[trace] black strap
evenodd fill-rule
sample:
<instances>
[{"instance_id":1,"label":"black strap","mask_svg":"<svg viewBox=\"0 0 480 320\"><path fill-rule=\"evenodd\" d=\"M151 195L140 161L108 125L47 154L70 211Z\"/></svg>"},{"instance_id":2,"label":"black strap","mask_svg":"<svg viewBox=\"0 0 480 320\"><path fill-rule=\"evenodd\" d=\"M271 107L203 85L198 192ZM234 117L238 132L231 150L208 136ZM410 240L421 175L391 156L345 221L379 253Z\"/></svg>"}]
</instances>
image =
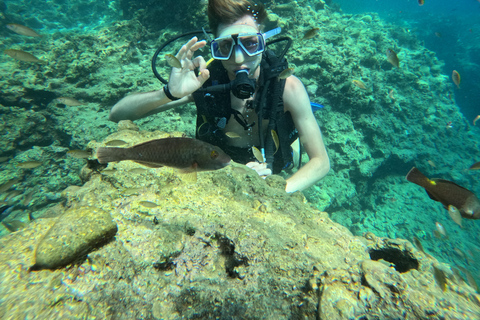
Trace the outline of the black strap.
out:
<instances>
[{"instance_id":1,"label":"black strap","mask_svg":"<svg viewBox=\"0 0 480 320\"><path fill-rule=\"evenodd\" d=\"M171 93L168 87L168 82L163 88L163 90L168 99L172 100L173 101L178 100L181 98L174 97Z\"/></svg>"}]
</instances>

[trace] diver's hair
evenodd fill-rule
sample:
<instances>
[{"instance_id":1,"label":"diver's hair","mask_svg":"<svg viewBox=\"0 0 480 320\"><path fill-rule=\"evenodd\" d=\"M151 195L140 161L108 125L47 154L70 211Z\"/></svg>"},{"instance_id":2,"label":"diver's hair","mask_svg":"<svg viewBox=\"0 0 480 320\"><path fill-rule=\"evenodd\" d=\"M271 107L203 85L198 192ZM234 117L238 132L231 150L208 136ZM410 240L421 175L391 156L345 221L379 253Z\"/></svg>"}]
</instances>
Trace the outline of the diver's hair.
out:
<instances>
[{"instance_id":1,"label":"diver's hair","mask_svg":"<svg viewBox=\"0 0 480 320\"><path fill-rule=\"evenodd\" d=\"M231 24L246 15L251 15L260 26L267 17L267 13L263 4L248 0L209 0L208 5L208 16L210 28L214 35L216 36L220 24Z\"/></svg>"}]
</instances>

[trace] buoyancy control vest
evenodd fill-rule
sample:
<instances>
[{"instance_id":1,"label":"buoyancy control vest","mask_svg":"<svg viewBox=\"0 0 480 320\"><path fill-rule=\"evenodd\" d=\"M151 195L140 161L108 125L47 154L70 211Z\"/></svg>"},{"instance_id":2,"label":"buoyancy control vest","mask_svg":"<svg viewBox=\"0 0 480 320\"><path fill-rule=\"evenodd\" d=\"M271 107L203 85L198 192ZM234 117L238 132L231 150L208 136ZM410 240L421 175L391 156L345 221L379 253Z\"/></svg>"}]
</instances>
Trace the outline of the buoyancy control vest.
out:
<instances>
[{"instance_id":1,"label":"buoyancy control vest","mask_svg":"<svg viewBox=\"0 0 480 320\"><path fill-rule=\"evenodd\" d=\"M298 132L294 125L290 112L285 112L282 98L285 85L285 79L278 79L278 75L289 66L285 58L278 59L272 50L266 50L263 54L260 66L260 75L258 81L258 89L252 104L246 107L254 108L259 118L255 123L247 124L239 112L231 107L230 91L209 93L207 88L221 84L226 84L230 82L227 72L220 61L216 60L209 67L210 77L201 88L192 94L197 108L196 138L220 147L224 151L231 156L234 161L244 163L256 160L250 147L241 148L228 145L228 139L223 130L232 115L246 130L253 125L258 125L261 144L258 148L265 148L265 161L274 174L293 166L291 145L298 137ZM268 120L268 126L265 137L263 136L262 119ZM277 150L274 141L272 131L277 133L279 145Z\"/></svg>"}]
</instances>

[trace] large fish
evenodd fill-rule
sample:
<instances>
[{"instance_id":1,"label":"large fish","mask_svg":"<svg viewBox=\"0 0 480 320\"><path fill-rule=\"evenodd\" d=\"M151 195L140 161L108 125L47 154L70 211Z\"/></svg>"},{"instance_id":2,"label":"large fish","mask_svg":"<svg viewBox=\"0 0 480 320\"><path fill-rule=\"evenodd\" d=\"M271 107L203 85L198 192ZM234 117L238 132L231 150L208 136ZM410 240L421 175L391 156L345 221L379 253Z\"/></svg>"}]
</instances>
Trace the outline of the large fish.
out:
<instances>
[{"instance_id":1,"label":"large fish","mask_svg":"<svg viewBox=\"0 0 480 320\"><path fill-rule=\"evenodd\" d=\"M180 169L186 172L191 172L221 169L230 163L231 158L219 148L199 140L188 138L173 137L175 138L169 138L153 140L138 144L128 148L117 148L101 147L97 149L97 158L100 163L105 163L118 161L131 160L149 167L159 167L166 166Z\"/></svg>"},{"instance_id":2,"label":"large fish","mask_svg":"<svg viewBox=\"0 0 480 320\"><path fill-rule=\"evenodd\" d=\"M450 181L442 179L430 179L421 173L417 168L413 167L409 172L406 177L407 180L424 188L431 199L442 203L447 210L450 205L458 209L462 217L470 219L480 219L480 200L470 191Z\"/></svg>"}]
</instances>

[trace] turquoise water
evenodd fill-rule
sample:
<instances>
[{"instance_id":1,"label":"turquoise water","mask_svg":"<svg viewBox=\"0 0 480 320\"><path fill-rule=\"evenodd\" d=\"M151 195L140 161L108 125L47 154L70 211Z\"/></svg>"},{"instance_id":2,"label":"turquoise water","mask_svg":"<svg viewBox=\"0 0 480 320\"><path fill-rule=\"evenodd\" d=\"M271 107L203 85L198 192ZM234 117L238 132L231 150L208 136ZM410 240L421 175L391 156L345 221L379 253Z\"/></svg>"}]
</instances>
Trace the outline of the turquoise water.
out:
<instances>
[{"instance_id":1,"label":"turquoise water","mask_svg":"<svg viewBox=\"0 0 480 320\"><path fill-rule=\"evenodd\" d=\"M480 27L479 23L480 5L477 1L428 1L421 7L414 1L327 1L328 13L324 14L318 1L298 1L293 10L274 6L291 3L286 1L267 1L266 5L275 16L270 22L270 26L281 25L284 33L296 41L286 57L306 86L312 100L326 106L315 113L323 134L332 165L330 175L304 193L309 202L356 235L372 232L378 236L407 239L419 238L426 250L442 262L466 268L480 281L480 221L463 219L463 229L455 224L441 204L430 199L422 188L405 180L405 175L415 165L428 176L450 180L480 195L479 172L466 170L480 159L478 123L475 127L472 120L480 113ZM14 186L2 192L4 211L1 220L29 222L29 215L38 218L50 207L62 201L61 191L70 185L83 185L79 173L85 161L65 156L67 150L84 149L91 140L100 141L116 130L116 124L108 121L108 112L114 103L129 93L157 90L162 86L151 73L150 58L162 43L175 35L206 26L205 1L35 1L0 1L2 50L13 48L30 52L48 63L40 67L14 61L5 54L0 59L0 80L4 93L0 98L2 125L1 171L0 186L18 178ZM190 105L136 121L142 130L182 131L194 137L195 110ZM4 27L8 23L18 23L29 27L43 35L42 39L19 36ZM401 68L396 70L385 60L384 51L393 46L400 56ZM69 96L86 103L81 106L67 107L50 103L54 97ZM308 42L299 41L304 32L313 27L320 27L319 35ZM462 76L461 88L456 88L450 78L453 69ZM31 169L21 169L18 164L26 161L38 161L43 164ZM435 222L439 222L446 228L447 236L435 237ZM369 89L364 91L351 85L352 79L362 79ZM161 76L169 77L163 61L158 63ZM182 43L175 43L164 53L174 53ZM2 225L1 235L10 234ZM207 57L209 53L205 49L201 54ZM388 97L392 89L395 99Z\"/></svg>"}]
</instances>

